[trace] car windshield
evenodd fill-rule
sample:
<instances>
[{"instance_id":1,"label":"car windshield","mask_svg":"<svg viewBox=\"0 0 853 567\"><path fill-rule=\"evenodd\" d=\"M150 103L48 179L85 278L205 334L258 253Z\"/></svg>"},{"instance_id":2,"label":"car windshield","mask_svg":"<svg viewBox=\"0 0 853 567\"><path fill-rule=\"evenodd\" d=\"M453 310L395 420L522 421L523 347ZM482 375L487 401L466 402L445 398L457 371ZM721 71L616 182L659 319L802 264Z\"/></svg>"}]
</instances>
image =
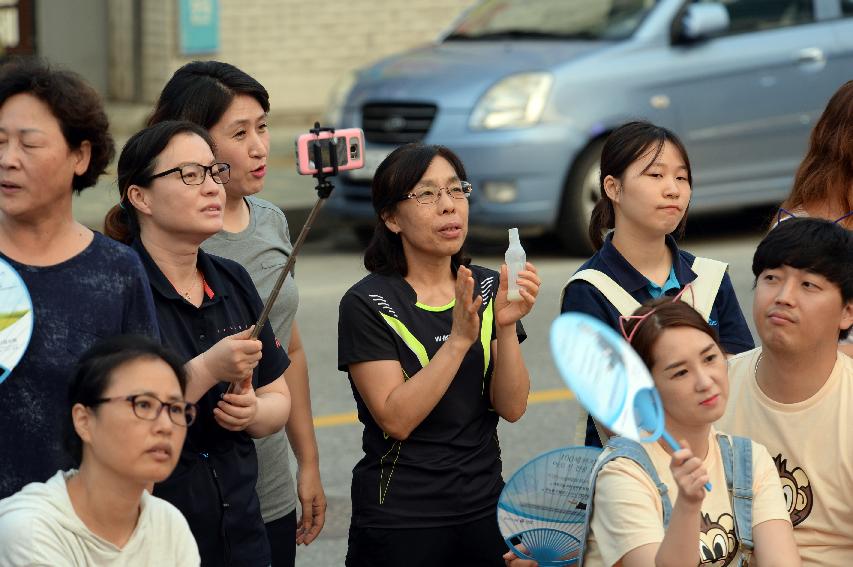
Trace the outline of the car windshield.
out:
<instances>
[{"instance_id":1,"label":"car windshield","mask_svg":"<svg viewBox=\"0 0 853 567\"><path fill-rule=\"evenodd\" d=\"M658 0L484 0L466 13L445 40L465 40L470 41L504 39L590 39L613 40L626 38L631 35L654 6Z\"/></svg>"}]
</instances>

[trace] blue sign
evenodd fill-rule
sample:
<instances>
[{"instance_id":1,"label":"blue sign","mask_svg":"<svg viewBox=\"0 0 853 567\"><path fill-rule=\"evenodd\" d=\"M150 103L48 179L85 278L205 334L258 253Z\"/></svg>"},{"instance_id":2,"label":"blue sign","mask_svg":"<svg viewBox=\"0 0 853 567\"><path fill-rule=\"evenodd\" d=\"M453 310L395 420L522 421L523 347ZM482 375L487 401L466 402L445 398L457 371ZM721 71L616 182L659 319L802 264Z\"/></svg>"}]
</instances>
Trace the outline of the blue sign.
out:
<instances>
[{"instance_id":1,"label":"blue sign","mask_svg":"<svg viewBox=\"0 0 853 567\"><path fill-rule=\"evenodd\" d=\"M219 0L179 0L179 24L180 50L182 55L189 55L209 53L216 53L219 49Z\"/></svg>"}]
</instances>

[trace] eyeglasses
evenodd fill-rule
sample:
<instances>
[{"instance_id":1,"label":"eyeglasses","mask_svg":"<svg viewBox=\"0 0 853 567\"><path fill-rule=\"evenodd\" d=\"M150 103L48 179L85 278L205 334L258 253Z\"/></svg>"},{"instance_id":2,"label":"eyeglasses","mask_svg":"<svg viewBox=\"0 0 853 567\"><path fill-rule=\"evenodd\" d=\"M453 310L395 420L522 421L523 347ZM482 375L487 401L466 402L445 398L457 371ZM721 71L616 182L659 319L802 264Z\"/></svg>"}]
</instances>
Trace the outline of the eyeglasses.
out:
<instances>
[{"instance_id":1,"label":"eyeglasses","mask_svg":"<svg viewBox=\"0 0 853 567\"><path fill-rule=\"evenodd\" d=\"M460 200L468 198L472 190L472 185L468 182L462 181L449 187L417 187L411 192L401 197L400 201L408 199L414 199L420 204L428 205L436 203L440 199L442 192L446 192L451 198Z\"/></svg>"},{"instance_id":2,"label":"eyeglasses","mask_svg":"<svg viewBox=\"0 0 853 567\"><path fill-rule=\"evenodd\" d=\"M130 402L134 415L142 420L156 421L164 407L168 407L167 415L174 424L183 427L188 427L194 422L197 415L197 407L194 403L182 401L178 402L164 402L149 394L136 394L138 395L123 396L97 399L91 406L114 401L125 401Z\"/></svg>"},{"instance_id":3,"label":"eyeglasses","mask_svg":"<svg viewBox=\"0 0 853 567\"><path fill-rule=\"evenodd\" d=\"M226 163L215 163L209 166L205 166L197 163L193 163L170 169L153 175L148 178L149 182L154 179L168 175L175 172L180 172L181 179L187 185L200 185L204 182L207 172L209 172L213 181L219 184L223 184L228 183L230 176L230 165Z\"/></svg>"},{"instance_id":4,"label":"eyeglasses","mask_svg":"<svg viewBox=\"0 0 853 567\"><path fill-rule=\"evenodd\" d=\"M794 213L784 208L780 207L777 213L777 225L783 221L792 218L796 218L799 216ZM834 225L837 224L849 217L853 216L853 211L851 211L832 221ZM783 218L783 213L789 216Z\"/></svg>"},{"instance_id":5,"label":"eyeglasses","mask_svg":"<svg viewBox=\"0 0 853 567\"><path fill-rule=\"evenodd\" d=\"M643 322L657 311L658 306L641 315L619 316L619 326L622 335L629 344L631 342L640 326ZM695 299L692 284L688 284L674 296L671 303L681 300L684 294L689 290L691 300L690 305L694 307ZM631 321L636 321L633 326L630 333L626 332L626 324Z\"/></svg>"}]
</instances>

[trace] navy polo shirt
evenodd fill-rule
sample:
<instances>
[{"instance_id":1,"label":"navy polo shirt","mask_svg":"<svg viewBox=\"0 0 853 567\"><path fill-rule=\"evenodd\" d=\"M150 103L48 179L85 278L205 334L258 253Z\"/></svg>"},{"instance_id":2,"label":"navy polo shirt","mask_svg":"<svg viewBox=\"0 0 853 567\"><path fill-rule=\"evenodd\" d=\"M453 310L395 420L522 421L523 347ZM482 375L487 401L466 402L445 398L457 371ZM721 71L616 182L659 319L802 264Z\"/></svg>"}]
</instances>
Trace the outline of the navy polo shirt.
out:
<instances>
[{"instance_id":1,"label":"navy polo shirt","mask_svg":"<svg viewBox=\"0 0 853 567\"><path fill-rule=\"evenodd\" d=\"M725 273L711 311L709 323L717 332L720 343L728 354L737 354L754 348L753 339L736 297L729 275ZM632 266L613 245L611 232L607 237L601 249L582 265L578 270L595 269L609 276L641 304L653 299L648 286L649 280ZM619 312L596 287L585 281L574 281L565 288L561 312L582 312L601 320L618 331ZM680 286L665 291L665 295L675 295L683 286L698 278L691 268L695 256L679 249L673 237L667 234L665 243L672 253L674 274ZM601 446L589 420L587 431L587 445Z\"/></svg>"},{"instance_id":2,"label":"navy polo shirt","mask_svg":"<svg viewBox=\"0 0 853 567\"><path fill-rule=\"evenodd\" d=\"M245 431L231 432L219 426L213 416L213 410L228 387L228 383L218 383L199 400L198 418L190 428L176 469L167 480L156 485L154 494L174 504L185 516L198 544L203 565L269 565L270 551L255 489L258 473L257 459L253 441ZM263 307L263 303L246 270L235 262L198 251L197 264L205 279L205 294L200 308L191 304L179 295L144 248L139 239L131 245L139 254L151 284L162 342L186 361L209 349L221 339L247 328L255 323ZM282 375L290 362L267 321L261 332L262 358L253 375L253 384L256 389L267 385Z\"/></svg>"}]
</instances>

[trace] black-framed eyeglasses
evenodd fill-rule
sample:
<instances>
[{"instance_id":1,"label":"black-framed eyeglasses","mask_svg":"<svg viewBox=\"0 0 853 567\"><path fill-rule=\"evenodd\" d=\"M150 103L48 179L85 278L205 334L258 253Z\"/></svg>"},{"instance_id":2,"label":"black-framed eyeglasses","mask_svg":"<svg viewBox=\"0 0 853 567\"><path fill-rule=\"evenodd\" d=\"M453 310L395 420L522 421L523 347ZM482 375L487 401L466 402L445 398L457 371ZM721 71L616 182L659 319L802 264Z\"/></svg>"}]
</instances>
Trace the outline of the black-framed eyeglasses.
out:
<instances>
[{"instance_id":1,"label":"black-framed eyeglasses","mask_svg":"<svg viewBox=\"0 0 853 567\"><path fill-rule=\"evenodd\" d=\"M168 175L175 172L180 172L181 179L187 185L201 185L204 181L207 173L209 172L213 181L219 184L227 184L230 178L230 164L218 162L208 166L195 163L188 164L151 175L148 179L149 182L154 179Z\"/></svg>"},{"instance_id":2,"label":"black-framed eyeglasses","mask_svg":"<svg viewBox=\"0 0 853 567\"><path fill-rule=\"evenodd\" d=\"M414 199L420 204L428 205L436 203L440 199L442 192L446 192L452 199L468 199L472 190L472 185L466 181L462 181L452 184L448 187L435 187L425 186L415 187L413 191L407 194L402 196L400 200Z\"/></svg>"},{"instance_id":3,"label":"black-framed eyeglasses","mask_svg":"<svg viewBox=\"0 0 853 567\"><path fill-rule=\"evenodd\" d=\"M135 416L141 419L151 421L157 420L164 407L168 407L167 415L174 424L183 427L188 427L195 421L197 414L197 405L193 403L184 401L174 402L164 402L149 394L136 394L136 395L101 398L96 400L91 406L114 401L126 401L130 403Z\"/></svg>"}]
</instances>

